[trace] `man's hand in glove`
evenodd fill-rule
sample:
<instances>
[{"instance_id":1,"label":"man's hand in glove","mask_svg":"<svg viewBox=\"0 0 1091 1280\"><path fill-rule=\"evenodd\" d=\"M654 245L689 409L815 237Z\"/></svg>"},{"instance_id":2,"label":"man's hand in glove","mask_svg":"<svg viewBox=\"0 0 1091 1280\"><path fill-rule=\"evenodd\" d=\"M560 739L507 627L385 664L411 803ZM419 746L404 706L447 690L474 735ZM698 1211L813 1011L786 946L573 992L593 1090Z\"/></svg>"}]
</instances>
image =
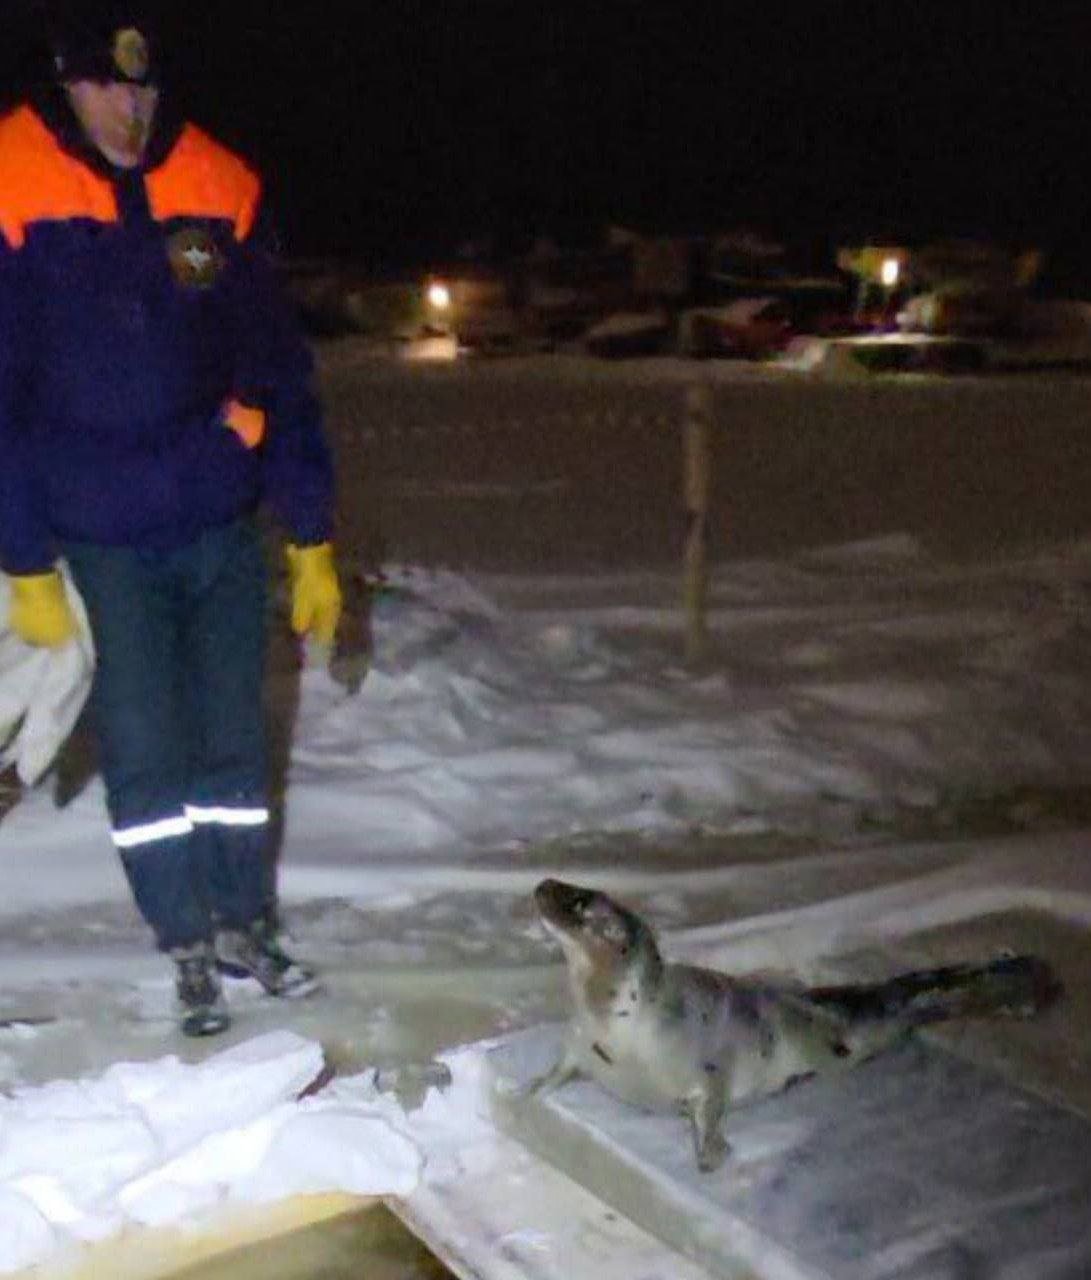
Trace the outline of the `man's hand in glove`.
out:
<instances>
[{"instance_id":1,"label":"man's hand in glove","mask_svg":"<svg viewBox=\"0 0 1091 1280\"><path fill-rule=\"evenodd\" d=\"M318 645L332 646L342 608L342 596L334 561L332 544L326 543L302 547L290 544L286 547L291 589L291 628L298 635L309 635Z\"/></svg>"},{"instance_id":2,"label":"man's hand in glove","mask_svg":"<svg viewBox=\"0 0 1091 1280\"><path fill-rule=\"evenodd\" d=\"M76 618L67 598L63 581L59 572L53 570L40 574L16 575L10 576L11 596L9 628L28 645L58 649L77 635L78 628Z\"/></svg>"}]
</instances>

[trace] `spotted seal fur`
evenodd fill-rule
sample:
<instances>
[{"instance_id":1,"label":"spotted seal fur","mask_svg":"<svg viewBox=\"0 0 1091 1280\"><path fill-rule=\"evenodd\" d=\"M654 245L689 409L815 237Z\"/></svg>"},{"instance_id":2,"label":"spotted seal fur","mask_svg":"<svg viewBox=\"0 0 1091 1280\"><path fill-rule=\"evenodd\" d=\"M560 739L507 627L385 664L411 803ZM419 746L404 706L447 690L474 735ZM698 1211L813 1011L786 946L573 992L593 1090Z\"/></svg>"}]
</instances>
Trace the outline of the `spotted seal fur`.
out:
<instances>
[{"instance_id":1,"label":"spotted seal fur","mask_svg":"<svg viewBox=\"0 0 1091 1280\"><path fill-rule=\"evenodd\" d=\"M663 960L653 930L640 917L603 892L547 878L537 886L534 897L542 922L563 948L574 1009L560 1057L550 1072L527 1085L527 1093L552 1089L577 1076L590 1077L620 1099L645 1108L680 1110L691 1119L698 1168L709 1172L720 1165L729 1150L721 1128L726 1108L745 1099L775 1093L797 1080L853 1066L893 1043L914 1027L957 1016L1030 1015L1051 1001L1060 989L1047 965L1032 957L1008 957L988 963L910 972L880 983L796 989Z\"/></svg>"}]
</instances>

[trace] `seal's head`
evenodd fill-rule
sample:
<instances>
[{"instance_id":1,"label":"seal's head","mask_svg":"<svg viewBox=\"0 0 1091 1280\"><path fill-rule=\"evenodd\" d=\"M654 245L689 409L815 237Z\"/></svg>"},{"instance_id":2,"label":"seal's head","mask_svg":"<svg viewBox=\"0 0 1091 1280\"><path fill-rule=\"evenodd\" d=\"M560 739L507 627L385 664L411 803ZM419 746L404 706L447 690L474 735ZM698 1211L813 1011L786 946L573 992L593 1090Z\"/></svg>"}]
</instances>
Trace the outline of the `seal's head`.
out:
<instances>
[{"instance_id":1,"label":"seal's head","mask_svg":"<svg viewBox=\"0 0 1091 1280\"><path fill-rule=\"evenodd\" d=\"M560 941L573 974L593 971L602 974L630 968L642 967L652 958L659 960L652 931L636 914L619 904L603 892L547 878L534 891L535 902L544 925Z\"/></svg>"}]
</instances>

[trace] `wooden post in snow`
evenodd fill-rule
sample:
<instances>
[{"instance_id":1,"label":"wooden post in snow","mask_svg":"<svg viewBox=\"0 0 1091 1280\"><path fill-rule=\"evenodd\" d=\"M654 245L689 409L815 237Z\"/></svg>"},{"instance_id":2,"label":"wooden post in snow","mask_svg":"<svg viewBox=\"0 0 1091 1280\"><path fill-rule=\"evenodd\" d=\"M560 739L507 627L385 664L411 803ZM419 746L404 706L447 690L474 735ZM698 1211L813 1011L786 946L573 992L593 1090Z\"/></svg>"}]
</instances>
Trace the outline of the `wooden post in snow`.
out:
<instances>
[{"instance_id":1,"label":"wooden post in snow","mask_svg":"<svg viewBox=\"0 0 1091 1280\"><path fill-rule=\"evenodd\" d=\"M711 464L712 397L710 387L705 383L696 383L687 388L685 414L683 452L683 498L686 523L683 594L685 621L685 659L688 664L697 664L703 659L707 646L707 579L708 514Z\"/></svg>"}]
</instances>

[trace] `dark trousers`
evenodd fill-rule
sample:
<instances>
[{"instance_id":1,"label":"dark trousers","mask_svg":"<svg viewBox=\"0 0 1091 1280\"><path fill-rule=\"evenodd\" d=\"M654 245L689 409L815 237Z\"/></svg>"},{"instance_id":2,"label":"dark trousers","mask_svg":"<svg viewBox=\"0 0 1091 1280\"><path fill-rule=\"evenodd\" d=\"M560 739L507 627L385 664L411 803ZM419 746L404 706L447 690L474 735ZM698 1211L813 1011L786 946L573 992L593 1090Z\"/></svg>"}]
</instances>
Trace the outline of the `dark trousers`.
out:
<instances>
[{"instance_id":1,"label":"dark trousers","mask_svg":"<svg viewBox=\"0 0 1091 1280\"><path fill-rule=\"evenodd\" d=\"M180 550L160 551L72 544L64 548L75 582L87 606L98 659L90 706L99 746L113 836L138 907L164 951L210 939L217 927L240 928L259 918L267 904L267 789L262 687L266 634L266 567L258 533L250 521L243 521L208 532Z\"/></svg>"}]
</instances>

